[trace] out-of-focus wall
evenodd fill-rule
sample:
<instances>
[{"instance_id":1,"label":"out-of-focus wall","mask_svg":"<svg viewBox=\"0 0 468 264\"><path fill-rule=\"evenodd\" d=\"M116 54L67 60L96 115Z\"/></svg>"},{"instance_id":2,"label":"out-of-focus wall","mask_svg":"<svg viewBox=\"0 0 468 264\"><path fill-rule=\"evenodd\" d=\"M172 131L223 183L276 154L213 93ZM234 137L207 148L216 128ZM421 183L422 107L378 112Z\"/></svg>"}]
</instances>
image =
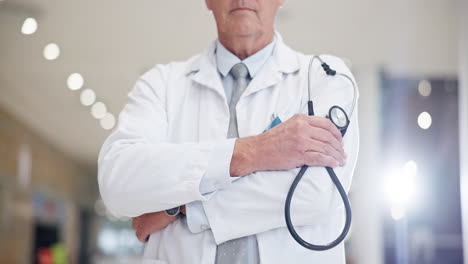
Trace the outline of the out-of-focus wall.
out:
<instances>
[{"instance_id":1,"label":"out-of-focus wall","mask_svg":"<svg viewBox=\"0 0 468 264\"><path fill-rule=\"evenodd\" d=\"M468 137L467 139L468 131L468 1L464 0L459 0L459 40L459 78L460 82L459 97L459 113L460 135L460 175L462 214L462 223L464 242L464 257L465 263L468 263Z\"/></svg>"},{"instance_id":2,"label":"out-of-focus wall","mask_svg":"<svg viewBox=\"0 0 468 264\"><path fill-rule=\"evenodd\" d=\"M354 71L354 74L359 86L360 91L359 116L360 138L359 157L353 180L353 184L349 194L353 208L353 220L351 234L348 238L351 246L346 252L349 263L354 264L377 264L384 263L384 248L381 200L377 199L381 196L380 184L381 180L380 175L379 165L381 161L376 153L379 153L380 141L379 105L380 91L377 87L379 87L379 73L377 67L366 66Z\"/></svg>"},{"instance_id":3,"label":"out-of-focus wall","mask_svg":"<svg viewBox=\"0 0 468 264\"><path fill-rule=\"evenodd\" d=\"M55 149L29 129L17 121L6 112L0 109L0 263L33 263L32 259L34 238L34 227L37 222L51 220L53 224L58 225L60 230L60 242L64 243L72 263L76 263L79 238L79 214L78 207L86 203L86 199L80 199L82 187L82 179L91 177L84 177L78 166L60 152ZM34 199L38 194L63 205L63 212L38 212L41 208ZM45 219L37 214L43 214L61 215L58 219ZM93 190L89 190L85 195L93 197Z\"/></svg>"},{"instance_id":4,"label":"out-of-focus wall","mask_svg":"<svg viewBox=\"0 0 468 264\"><path fill-rule=\"evenodd\" d=\"M457 72L457 14L457 0L411 0L378 1L372 0L338 1L314 1L286 1L286 5L280 12L278 28L287 42L296 49L309 53L329 53L348 58L355 67L375 67L384 66L393 73L438 75L449 74L454 76Z\"/></svg>"}]
</instances>

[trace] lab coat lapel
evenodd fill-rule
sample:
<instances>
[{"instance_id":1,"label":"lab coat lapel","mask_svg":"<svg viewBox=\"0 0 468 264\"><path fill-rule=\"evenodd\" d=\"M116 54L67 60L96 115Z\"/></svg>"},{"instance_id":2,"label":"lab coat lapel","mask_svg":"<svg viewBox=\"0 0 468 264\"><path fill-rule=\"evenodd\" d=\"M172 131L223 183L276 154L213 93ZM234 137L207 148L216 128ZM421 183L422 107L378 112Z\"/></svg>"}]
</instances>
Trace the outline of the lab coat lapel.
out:
<instances>
[{"instance_id":1,"label":"lab coat lapel","mask_svg":"<svg viewBox=\"0 0 468 264\"><path fill-rule=\"evenodd\" d=\"M189 74L191 79L196 83L202 86L213 90L214 91L225 100L226 97L218 71L216 65L216 61L214 49L215 49L215 42L213 42L200 56L195 58L189 65L185 74Z\"/></svg>"},{"instance_id":2,"label":"lab coat lapel","mask_svg":"<svg viewBox=\"0 0 468 264\"><path fill-rule=\"evenodd\" d=\"M281 37L278 33L276 33L277 41L273 54L267 61L251 82L242 97L246 97L263 89L274 86L279 83L282 79L284 73L289 74L295 72L299 70L299 63L296 53L286 46Z\"/></svg>"},{"instance_id":3,"label":"lab coat lapel","mask_svg":"<svg viewBox=\"0 0 468 264\"><path fill-rule=\"evenodd\" d=\"M282 78L282 74L278 71L276 66L273 61L269 59L259 72L257 76L251 81L247 89L241 97L246 97L258 91L275 85L280 82Z\"/></svg>"},{"instance_id":4,"label":"lab coat lapel","mask_svg":"<svg viewBox=\"0 0 468 264\"><path fill-rule=\"evenodd\" d=\"M243 97L247 96L261 90L275 85L281 81L283 73L292 73L299 70L299 62L296 54L284 43L280 34L276 32L277 42L271 58L266 63L251 82L249 86L242 96ZM224 99L226 98L220 77L216 67L215 48L216 45L214 41L200 56L194 59L187 69L186 74L192 74L191 79L197 83L213 90Z\"/></svg>"},{"instance_id":5,"label":"lab coat lapel","mask_svg":"<svg viewBox=\"0 0 468 264\"><path fill-rule=\"evenodd\" d=\"M242 96L236 108L237 112L239 136L243 137L257 134L264 130L267 125L275 105L277 104L276 100L284 100L275 96L275 89L288 89L286 83L282 84L283 79L287 77L288 74L292 74L300 70L299 60L296 53L283 43L281 37L277 33L277 42L272 55L250 83L247 89ZM243 99L249 102L247 105L242 103ZM265 91L257 94L256 93L260 91Z\"/></svg>"},{"instance_id":6,"label":"lab coat lapel","mask_svg":"<svg viewBox=\"0 0 468 264\"><path fill-rule=\"evenodd\" d=\"M198 109L193 111L198 119L198 142L226 138L229 122L229 109L226 101L226 97L219 73L216 66L215 50L215 42L199 56L194 58L186 70L187 78L191 80L190 87L195 94L200 94L197 104Z\"/></svg>"}]
</instances>

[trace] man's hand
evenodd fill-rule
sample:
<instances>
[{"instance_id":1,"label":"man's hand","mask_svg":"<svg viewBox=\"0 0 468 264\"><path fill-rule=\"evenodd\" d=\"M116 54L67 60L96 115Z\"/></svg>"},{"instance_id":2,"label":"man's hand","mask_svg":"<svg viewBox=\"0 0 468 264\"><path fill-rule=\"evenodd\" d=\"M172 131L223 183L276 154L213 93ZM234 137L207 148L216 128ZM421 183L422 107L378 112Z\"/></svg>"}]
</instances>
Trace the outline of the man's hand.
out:
<instances>
[{"instance_id":1,"label":"man's hand","mask_svg":"<svg viewBox=\"0 0 468 264\"><path fill-rule=\"evenodd\" d=\"M302 114L297 114L288 120L260 135L251 137L237 139L234 149L233 157L231 163L230 171L232 177L242 176L256 171L275 170L285 170L299 167L303 165L316 166L327 166L331 167L344 166L346 157L343 147L342 137L339 131L331 121L325 118L316 116L309 116Z\"/></svg>"},{"instance_id":2,"label":"man's hand","mask_svg":"<svg viewBox=\"0 0 468 264\"><path fill-rule=\"evenodd\" d=\"M147 213L132 219L132 226L136 233L138 240L142 242L147 242L150 234L157 231L161 230L174 221L179 217L175 216L171 216L167 215L164 211L161 212Z\"/></svg>"}]
</instances>

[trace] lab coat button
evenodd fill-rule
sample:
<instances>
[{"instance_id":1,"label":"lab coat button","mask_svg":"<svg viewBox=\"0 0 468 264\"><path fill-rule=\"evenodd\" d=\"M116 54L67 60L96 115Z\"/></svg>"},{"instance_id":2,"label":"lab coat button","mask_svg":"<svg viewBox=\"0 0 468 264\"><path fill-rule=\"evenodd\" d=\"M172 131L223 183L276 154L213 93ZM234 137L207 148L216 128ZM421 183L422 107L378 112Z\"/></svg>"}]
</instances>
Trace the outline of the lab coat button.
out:
<instances>
[{"instance_id":1,"label":"lab coat button","mask_svg":"<svg viewBox=\"0 0 468 264\"><path fill-rule=\"evenodd\" d=\"M207 230L209 227L207 225L203 224L200 226L201 230Z\"/></svg>"}]
</instances>

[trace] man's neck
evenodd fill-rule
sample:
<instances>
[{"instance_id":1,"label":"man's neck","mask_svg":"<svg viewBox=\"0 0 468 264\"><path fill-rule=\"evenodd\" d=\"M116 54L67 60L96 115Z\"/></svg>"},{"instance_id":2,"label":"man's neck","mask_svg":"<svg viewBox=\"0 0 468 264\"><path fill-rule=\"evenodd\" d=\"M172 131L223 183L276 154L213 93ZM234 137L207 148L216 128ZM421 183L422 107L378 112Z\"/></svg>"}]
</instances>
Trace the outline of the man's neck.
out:
<instances>
[{"instance_id":1,"label":"man's neck","mask_svg":"<svg viewBox=\"0 0 468 264\"><path fill-rule=\"evenodd\" d=\"M218 34L218 38L222 45L227 49L234 54L241 60L243 60L248 57L254 54L266 46L272 41L274 36L274 32L272 31L267 34L243 36L238 36L223 34Z\"/></svg>"}]
</instances>

